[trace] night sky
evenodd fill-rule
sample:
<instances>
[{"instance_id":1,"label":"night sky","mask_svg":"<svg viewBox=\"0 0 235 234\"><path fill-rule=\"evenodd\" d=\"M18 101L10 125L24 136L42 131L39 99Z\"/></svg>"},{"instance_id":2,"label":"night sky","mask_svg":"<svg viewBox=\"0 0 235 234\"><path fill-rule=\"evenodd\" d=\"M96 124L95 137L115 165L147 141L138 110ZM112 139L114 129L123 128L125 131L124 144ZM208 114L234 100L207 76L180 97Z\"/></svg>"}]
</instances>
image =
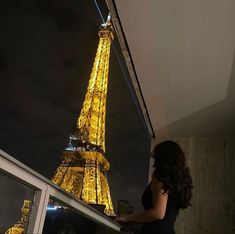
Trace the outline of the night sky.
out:
<instances>
[{"instance_id":1,"label":"night sky","mask_svg":"<svg viewBox=\"0 0 235 234\"><path fill-rule=\"evenodd\" d=\"M81 109L85 94L98 43L98 28L101 22L101 18L93 1L87 0L2 0L0 4L0 106L1 111L0 132L0 148L36 171L50 179L60 162L61 152L67 144L69 135L74 132L77 119ZM147 181L149 157L149 147L150 139L140 110L136 100L117 38L114 43L117 54L112 47L108 91L106 133L106 156L111 165L108 176L113 202L116 209L117 199L127 199L137 210L141 208L140 198ZM103 0L98 1L98 3L106 19L107 9Z\"/></svg>"}]
</instances>

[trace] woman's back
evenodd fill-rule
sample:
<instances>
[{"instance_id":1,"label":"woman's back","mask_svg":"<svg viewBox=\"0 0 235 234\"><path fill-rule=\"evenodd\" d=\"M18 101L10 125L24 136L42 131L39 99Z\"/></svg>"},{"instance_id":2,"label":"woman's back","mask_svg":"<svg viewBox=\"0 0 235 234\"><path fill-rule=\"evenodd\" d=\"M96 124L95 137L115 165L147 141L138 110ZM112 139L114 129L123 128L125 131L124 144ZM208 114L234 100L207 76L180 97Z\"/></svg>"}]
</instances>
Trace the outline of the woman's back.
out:
<instances>
[{"instance_id":1,"label":"woman's back","mask_svg":"<svg viewBox=\"0 0 235 234\"><path fill-rule=\"evenodd\" d=\"M174 234L174 226L177 214L178 214L179 210L179 206L176 205L176 197L171 197L174 195L169 195L168 198L166 210L164 218L162 220L158 220L151 222L147 223L143 223L142 234ZM145 210L151 209L153 205L152 200L153 202L153 197L150 185L148 185L148 186L144 192L142 198L142 203Z\"/></svg>"}]
</instances>

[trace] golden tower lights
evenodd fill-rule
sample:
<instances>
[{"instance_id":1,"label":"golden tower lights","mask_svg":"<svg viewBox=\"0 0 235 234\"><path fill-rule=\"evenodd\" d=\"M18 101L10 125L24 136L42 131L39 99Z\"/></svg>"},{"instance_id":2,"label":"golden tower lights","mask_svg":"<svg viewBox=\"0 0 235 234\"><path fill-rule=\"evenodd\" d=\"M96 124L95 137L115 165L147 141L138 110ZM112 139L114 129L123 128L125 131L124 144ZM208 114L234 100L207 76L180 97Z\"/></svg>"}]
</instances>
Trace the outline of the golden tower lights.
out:
<instances>
[{"instance_id":1,"label":"golden tower lights","mask_svg":"<svg viewBox=\"0 0 235 234\"><path fill-rule=\"evenodd\" d=\"M63 159L60 165L57 169L52 179L53 182L65 190L89 204L105 205L105 209L104 212L108 215L114 215L113 207L107 177L107 172L110 168L110 164L105 157L105 128L106 106L107 90L109 66L110 52L111 43L114 38L114 32L110 21L111 17L109 15L106 23L102 24L99 30L98 34L100 38L97 51L90 78L82 109L77 122L77 129L74 135L70 136L69 146L64 150L62 155Z\"/></svg>"}]
</instances>

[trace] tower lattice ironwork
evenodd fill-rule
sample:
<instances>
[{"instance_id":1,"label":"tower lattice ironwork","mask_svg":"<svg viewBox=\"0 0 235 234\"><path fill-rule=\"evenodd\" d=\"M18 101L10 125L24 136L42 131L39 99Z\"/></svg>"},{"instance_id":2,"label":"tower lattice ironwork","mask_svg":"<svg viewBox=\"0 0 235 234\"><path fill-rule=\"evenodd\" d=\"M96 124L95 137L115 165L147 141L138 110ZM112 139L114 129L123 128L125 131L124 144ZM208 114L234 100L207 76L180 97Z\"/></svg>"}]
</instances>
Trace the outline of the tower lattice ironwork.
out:
<instances>
[{"instance_id":1,"label":"tower lattice ironwork","mask_svg":"<svg viewBox=\"0 0 235 234\"><path fill-rule=\"evenodd\" d=\"M77 123L77 126L75 134L70 136L69 145L65 149L62 154L63 159L60 165L57 169L52 179L53 182L72 194L89 204L105 205L105 209L104 212L108 215L114 215L113 207L107 177L107 172L110 168L110 164L105 157L105 129L106 103L108 79L110 52L111 43L114 38L114 32L110 20L110 15L109 15L106 23L102 24L98 33L99 37L99 42L98 47L85 98Z\"/></svg>"}]
</instances>

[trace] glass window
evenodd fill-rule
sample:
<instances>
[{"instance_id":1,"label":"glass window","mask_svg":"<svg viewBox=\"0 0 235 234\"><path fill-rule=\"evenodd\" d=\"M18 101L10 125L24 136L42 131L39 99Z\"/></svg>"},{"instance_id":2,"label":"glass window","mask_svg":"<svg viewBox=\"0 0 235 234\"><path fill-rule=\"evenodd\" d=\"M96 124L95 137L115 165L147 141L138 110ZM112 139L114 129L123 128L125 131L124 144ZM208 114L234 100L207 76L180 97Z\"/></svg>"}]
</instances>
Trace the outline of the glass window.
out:
<instances>
[{"instance_id":1,"label":"glass window","mask_svg":"<svg viewBox=\"0 0 235 234\"><path fill-rule=\"evenodd\" d=\"M0 213L0 233L11 233L12 230L19 230L19 233L24 233L27 228L28 220L33 199L34 195L34 190L30 188L18 181L14 178L7 175L0 171L0 208L1 206Z\"/></svg>"},{"instance_id":2,"label":"glass window","mask_svg":"<svg viewBox=\"0 0 235 234\"><path fill-rule=\"evenodd\" d=\"M50 233L57 234L114 234L121 233L108 227L103 224L96 222L91 218L86 216L87 215L80 212L75 211L69 207L64 205L57 201L53 198L51 198L47 210L46 217L43 230L43 234L52 234Z\"/></svg>"}]
</instances>

